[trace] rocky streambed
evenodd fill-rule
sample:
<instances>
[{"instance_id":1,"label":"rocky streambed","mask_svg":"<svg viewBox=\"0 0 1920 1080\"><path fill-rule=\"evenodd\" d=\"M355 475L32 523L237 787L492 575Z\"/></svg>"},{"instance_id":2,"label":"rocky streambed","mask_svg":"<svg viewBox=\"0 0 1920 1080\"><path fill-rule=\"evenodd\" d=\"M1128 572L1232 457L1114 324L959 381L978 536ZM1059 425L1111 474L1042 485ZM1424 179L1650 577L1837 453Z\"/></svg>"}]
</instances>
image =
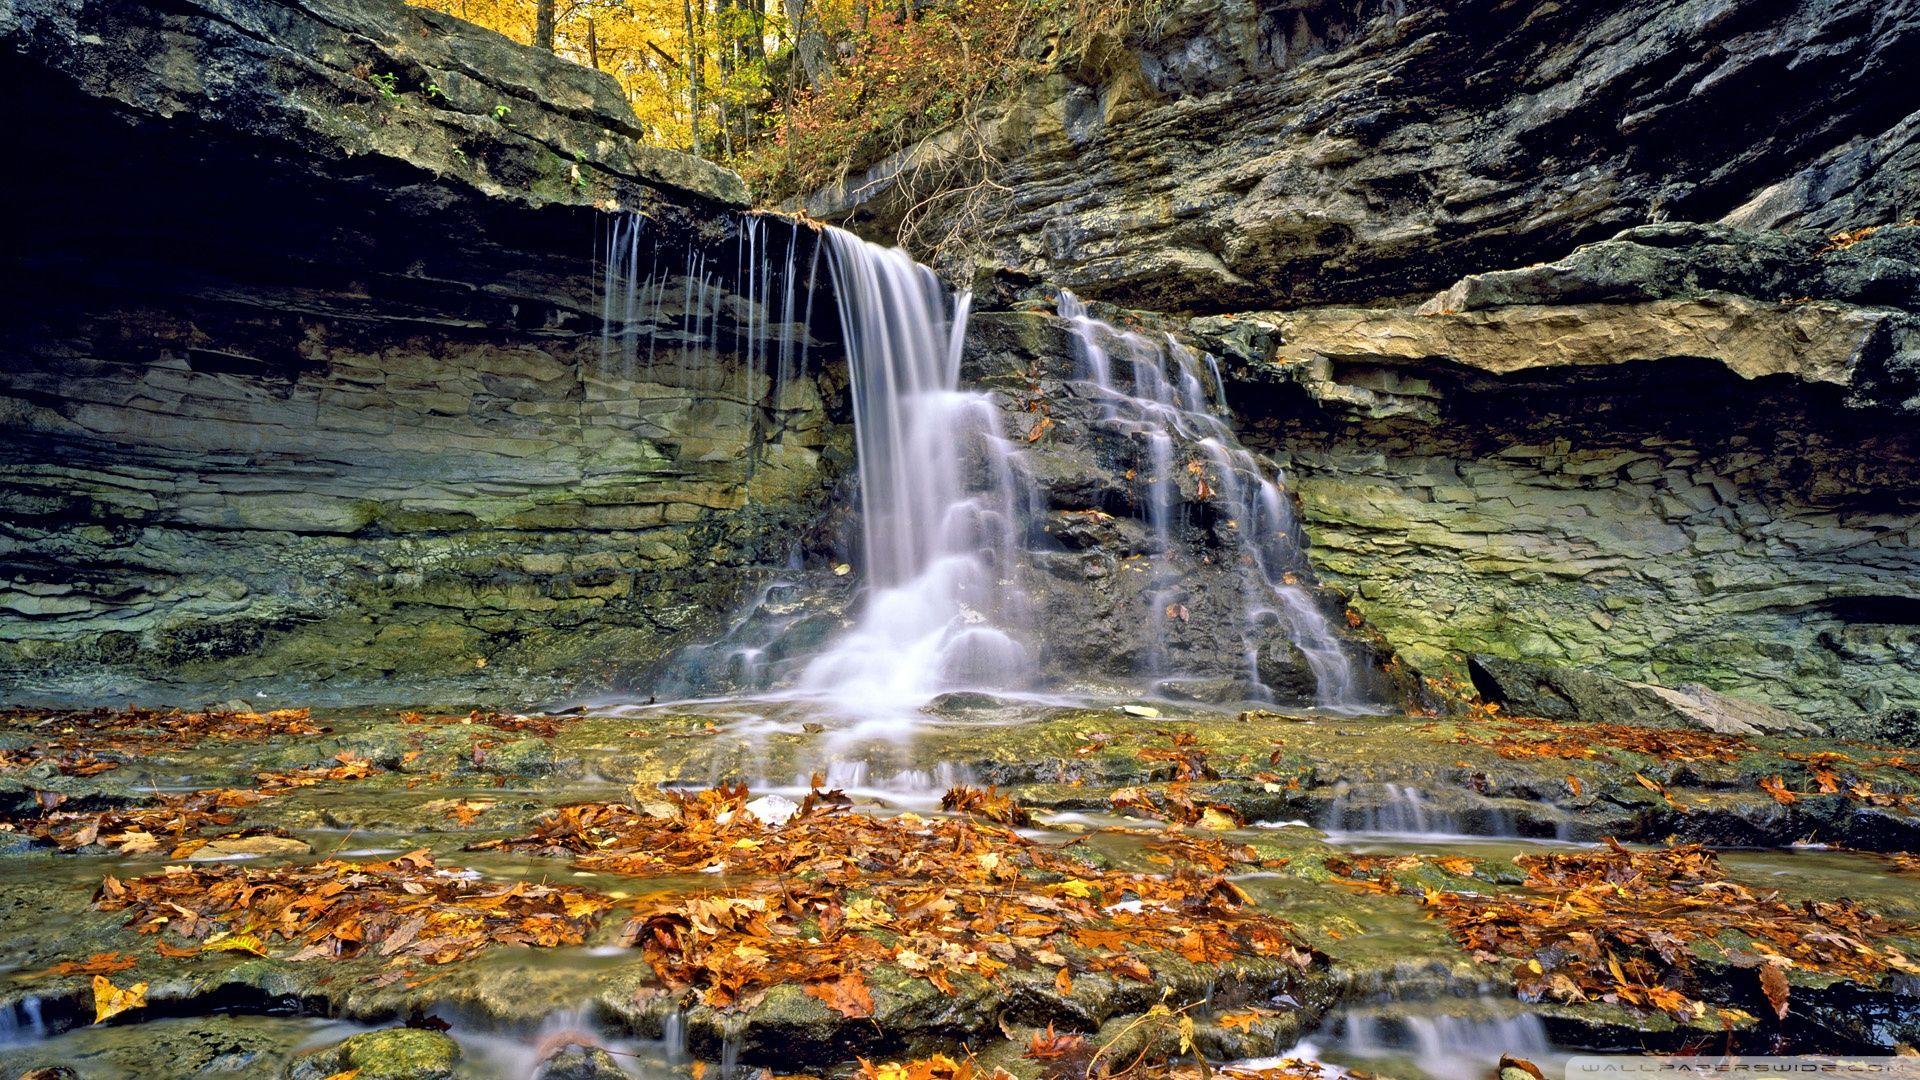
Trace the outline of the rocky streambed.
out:
<instances>
[{"instance_id":1,"label":"rocky streambed","mask_svg":"<svg viewBox=\"0 0 1920 1080\"><path fill-rule=\"evenodd\" d=\"M1020 703L959 694L936 704L911 743L856 747L805 706L763 701L525 715L386 710L315 713L16 712L5 718L6 852L0 879L7 1068L74 1066L80 1075L502 1076L697 1075L706 1069L835 1075L869 1063L974 1054L980 1066L1040 1077L1097 1051L1177 1064L1195 1049L1216 1063L1302 1053L1386 1075L1421 1077L1421 1054L1554 1056L1578 1049L1679 1048L1711 1038L1748 1046L1884 1049L1913 1040L1914 844L1920 825L1920 768L1907 753L1868 745L1611 724L1247 711L1141 702ZM1577 925L1552 921L1571 896L1587 897Z\"/></svg>"}]
</instances>

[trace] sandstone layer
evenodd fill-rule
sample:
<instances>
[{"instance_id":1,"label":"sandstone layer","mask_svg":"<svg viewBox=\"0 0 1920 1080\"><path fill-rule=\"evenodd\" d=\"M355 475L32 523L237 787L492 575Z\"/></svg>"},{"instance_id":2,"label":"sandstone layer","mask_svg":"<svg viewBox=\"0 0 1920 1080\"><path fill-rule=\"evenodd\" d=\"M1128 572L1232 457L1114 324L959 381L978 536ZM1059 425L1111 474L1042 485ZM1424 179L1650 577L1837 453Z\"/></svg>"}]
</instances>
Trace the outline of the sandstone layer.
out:
<instances>
[{"instance_id":1,"label":"sandstone layer","mask_svg":"<svg viewBox=\"0 0 1920 1080\"><path fill-rule=\"evenodd\" d=\"M1844 731L1907 730L1920 697L1920 453L1912 425L1920 360L1912 288L1920 278L1920 227L1890 227L1842 249L1815 235L1664 225L1632 230L1554 263L1469 277L1421 304L1201 319L1191 324L1247 380L1234 399L1243 419L1284 462L1303 503L1315 563L1420 668L1457 673L1472 652L1575 667L1667 686L1692 682L1775 705Z\"/></svg>"},{"instance_id":2,"label":"sandstone layer","mask_svg":"<svg viewBox=\"0 0 1920 1080\"><path fill-rule=\"evenodd\" d=\"M862 169L806 201L810 210L888 234L914 205L919 237L941 241L982 277L1016 290L1049 280L1118 304L1159 309L1221 311L1361 300L1435 290L1466 273L1548 259L1637 223L1716 219L1734 212L1744 224L1841 230L1920 215L1915 132L1920 90L1904 59L1920 42L1920 13L1910 3L1702 1L1542 6L1524 0L1334 3L1323 0L1187 0L1150 7L1124 38L1043 57L1044 77L1016 81L986 102L973 123ZM988 186L956 163L984 156L1001 163Z\"/></svg>"},{"instance_id":3,"label":"sandstone layer","mask_svg":"<svg viewBox=\"0 0 1920 1080\"><path fill-rule=\"evenodd\" d=\"M16 149L39 163L7 177L19 227L7 250L0 383L0 684L11 696L120 693L185 697L324 683L329 696L385 698L560 692L642 671L677 643L707 634L759 574L805 544L847 456L839 376L814 363L781 386L742 356L782 331L723 282L706 329L691 333L676 288L636 358L606 347L596 266L613 207L642 214L664 251L711 250L731 278L745 192L732 173L637 144L633 118L612 80L457 21L385 0L165 6L18 0L0 9L0 80L13 100Z\"/></svg>"}]
</instances>

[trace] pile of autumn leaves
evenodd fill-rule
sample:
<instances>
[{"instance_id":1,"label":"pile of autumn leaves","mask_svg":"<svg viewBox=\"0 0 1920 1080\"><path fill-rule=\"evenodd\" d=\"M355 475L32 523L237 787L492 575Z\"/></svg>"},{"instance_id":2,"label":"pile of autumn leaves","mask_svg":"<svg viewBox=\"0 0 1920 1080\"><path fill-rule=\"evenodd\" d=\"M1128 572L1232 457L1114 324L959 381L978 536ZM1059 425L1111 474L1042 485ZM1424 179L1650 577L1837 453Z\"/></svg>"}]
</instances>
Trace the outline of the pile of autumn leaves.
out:
<instances>
[{"instance_id":1,"label":"pile of autumn leaves","mask_svg":"<svg viewBox=\"0 0 1920 1080\"><path fill-rule=\"evenodd\" d=\"M244 829L207 837L205 830L231 827L238 822L237 810L296 788L368 777L378 771L371 761L344 752L330 765L257 774L258 789L215 789L155 796L149 805L93 811L61 810L68 796L55 790L36 792L37 814L0 822L0 833L14 833L70 851L97 846L128 856L163 854L171 858L190 858L210 844L228 844L276 834L272 829ZM0 729L34 739L25 749L0 750L0 771L46 766L63 776L90 776L120 768L126 761L194 746L204 741L252 741L323 734L327 729L313 722L308 709L288 709L262 713L228 710L193 711L137 708L32 711L19 709L0 711Z\"/></svg>"},{"instance_id":2,"label":"pile of autumn leaves","mask_svg":"<svg viewBox=\"0 0 1920 1080\"><path fill-rule=\"evenodd\" d=\"M1714 854L1696 844L1642 851L1611 843L1600 851L1516 856L1526 875L1522 890L1506 892L1453 891L1397 882L1393 874L1425 862L1454 877L1473 873L1472 859L1358 856L1334 867L1347 883L1372 891L1417 893L1459 943L1487 963L1511 962L1516 991L1526 1000L1597 1001L1689 1019L1706 1017L1710 1000L1742 999L1743 987L1725 985L1730 973L1748 971L1768 1005L1782 1021L1789 1012L1790 971L1871 984L1890 972L1920 976L1920 966L1886 939L1916 928L1897 925L1847 899L1787 902L1728 879ZM1715 1009L1724 1023L1752 1019L1741 1010L1723 1004Z\"/></svg>"},{"instance_id":3,"label":"pile of autumn leaves","mask_svg":"<svg viewBox=\"0 0 1920 1080\"><path fill-rule=\"evenodd\" d=\"M165 956L189 956L208 951L239 951L265 956L273 944L292 943L291 962L367 955L440 964L467 958L492 945L554 946L580 944L598 916L612 906L611 898L577 888L525 882L489 882L473 871L437 867L428 853L417 851L384 861L357 862L329 859L315 863L266 868L172 866L162 873L123 881L107 875L95 899L99 909L129 912L129 926L142 934L162 934L191 944L179 945L162 938L155 947Z\"/></svg>"},{"instance_id":4,"label":"pile of autumn leaves","mask_svg":"<svg viewBox=\"0 0 1920 1080\"><path fill-rule=\"evenodd\" d=\"M1177 956L1196 965L1266 960L1284 970L1306 968L1314 958L1282 921L1249 908L1247 896L1221 875L1180 867L1168 876L1097 869L1064 848L1032 842L1002 824L969 816L930 819L908 814L885 817L852 812L843 797L815 792L782 824L765 823L750 810L745 788L720 788L691 795L669 792L649 805L589 804L561 808L531 836L493 846L571 858L583 870L647 876L715 873L732 884L715 892L643 902L627 933L669 987L693 989L704 1004L721 1007L749 1005L774 987L793 983L847 1017L871 1016L874 1007L866 972L887 963L952 994L963 977L994 978L1007 969L1047 974L1062 993L1085 971L1149 982L1155 956ZM958 792L947 801L957 807L995 805L991 796Z\"/></svg>"},{"instance_id":5,"label":"pile of autumn leaves","mask_svg":"<svg viewBox=\"0 0 1920 1080\"><path fill-rule=\"evenodd\" d=\"M0 771L26 770L44 764L64 776L91 776L119 768L126 759L191 745L206 739L247 740L321 734L325 729L313 723L307 709L276 710L264 713L230 710L129 709L51 710L0 709L0 730L33 738L32 744L24 749L0 749Z\"/></svg>"},{"instance_id":6,"label":"pile of autumn leaves","mask_svg":"<svg viewBox=\"0 0 1920 1080\"><path fill-rule=\"evenodd\" d=\"M1748 739L1710 732L1655 728L1604 722L1565 723L1541 719L1489 723L1479 731L1459 734L1455 742L1488 747L1501 757L1513 760L1545 758L1572 760L1599 758L1610 750L1619 750L1672 764L1731 763L1762 750ZM1907 788L1920 773L1920 761L1906 751L1888 748L1863 748L1858 755L1832 750L1774 752L1779 759L1805 775L1797 791L1781 772L1760 779L1756 785L1779 805L1790 805L1808 797L1841 796L1856 804L1920 811L1920 797L1896 785L1880 786L1888 775L1903 781ZM1677 809L1686 810L1657 782L1637 773L1635 779ZM1479 708L1489 721L1497 715L1497 706ZM1578 795L1579 780L1569 777L1569 785Z\"/></svg>"}]
</instances>

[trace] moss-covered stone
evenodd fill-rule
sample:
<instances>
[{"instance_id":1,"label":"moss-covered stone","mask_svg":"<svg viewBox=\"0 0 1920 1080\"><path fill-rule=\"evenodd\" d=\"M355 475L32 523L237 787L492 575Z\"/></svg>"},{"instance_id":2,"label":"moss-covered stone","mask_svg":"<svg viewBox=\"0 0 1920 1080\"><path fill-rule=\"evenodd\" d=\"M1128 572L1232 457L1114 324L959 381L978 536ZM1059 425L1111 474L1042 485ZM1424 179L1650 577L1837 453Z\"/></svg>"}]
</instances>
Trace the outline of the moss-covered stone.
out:
<instances>
[{"instance_id":1,"label":"moss-covered stone","mask_svg":"<svg viewBox=\"0 0 1920 1080\"><path fill-rule=\"evenodd\" d=\"M366 1080L453 1080L462 1054L458 1044L442 1032L402 1028L356 1034L333 1046L304 1057L289 1069L289 1080L319 1080L343 1072L351 1072Z\"/></svg>"}]
</instances>

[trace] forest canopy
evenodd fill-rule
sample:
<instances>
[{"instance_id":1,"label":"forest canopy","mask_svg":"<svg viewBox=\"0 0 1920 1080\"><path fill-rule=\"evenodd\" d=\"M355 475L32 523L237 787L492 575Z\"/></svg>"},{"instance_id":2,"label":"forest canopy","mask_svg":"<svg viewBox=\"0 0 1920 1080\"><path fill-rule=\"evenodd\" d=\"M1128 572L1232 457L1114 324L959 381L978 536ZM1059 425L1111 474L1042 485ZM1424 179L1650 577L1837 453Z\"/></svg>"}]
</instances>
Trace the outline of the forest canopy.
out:
<instances>
[{"instance_id":1,"label":"forest canopy","mask_svg":"<svg viewBox=\"0 0 1920 1080\"><path fill-rule=\"evenodd\" d=\"M693 153L740 170L764 197L784 197L836 181L852 165L875 159L913 140L965 119L989 87L1011 76L1043 69L1067 36L1085 37L1127 24L1139 0L1095 8L1089 0L412 0L613 75L622 86L652 144Z\"/></svg>"}]
</instances>

